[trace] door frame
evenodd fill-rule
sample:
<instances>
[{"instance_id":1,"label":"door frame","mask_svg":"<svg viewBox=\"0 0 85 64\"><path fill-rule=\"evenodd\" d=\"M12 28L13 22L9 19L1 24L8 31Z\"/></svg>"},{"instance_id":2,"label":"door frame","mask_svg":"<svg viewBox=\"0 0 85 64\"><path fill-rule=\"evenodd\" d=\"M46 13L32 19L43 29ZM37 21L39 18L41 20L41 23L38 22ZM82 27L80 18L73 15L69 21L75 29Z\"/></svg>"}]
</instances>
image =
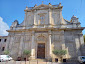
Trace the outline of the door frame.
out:
<instances>
[{"instance_id":1,"label":"door frame","mask_svg":"<svg viewBox=\"0 0 85 64\"><path fill-rule=\"evenodd\" d=\"M46 58L46 42L37 42L36 45L36 50L35 55L36 53L36 60L37 58L37 53L38 47L38 43L45 43L45 60Z\"/></svg>"},{"instance_id":2,"label":"door frame","mask_svg":"<svg viewBox=\"0 0 85 64\"><path fill-rule=\"evenodd\" d=\"M42 56L44 60L45 59L45 43L38 43L37 48L37 59L38 57L38 52L39 46L38 48L39 44L40 44L44 45L44 55ZM41 57L40 59L42 59Z\"/></svg>"}]
</instances>

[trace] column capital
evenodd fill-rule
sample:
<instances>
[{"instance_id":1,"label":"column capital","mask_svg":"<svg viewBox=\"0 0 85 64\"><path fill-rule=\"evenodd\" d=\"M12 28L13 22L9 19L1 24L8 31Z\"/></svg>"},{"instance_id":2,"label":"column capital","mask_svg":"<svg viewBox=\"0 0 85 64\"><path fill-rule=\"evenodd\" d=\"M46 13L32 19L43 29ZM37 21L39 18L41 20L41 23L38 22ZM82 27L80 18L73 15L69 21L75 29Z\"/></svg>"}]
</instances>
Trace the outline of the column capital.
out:
<instances>
[{"instance_id":1,"label":"column capital","mask_svg":"<svg viewBox=\"0 0 85 64\"><path fill-rule=\"evenodd\" d=\"M25 32L21 32L21 36L24 36L25 34Z\"/></svg>"},{"instance_id":2,"label":"column capital","mask_svg":"<svg viewBox=\"0 0 85 64\"><path fill-rule=\"evenodd\" d=\"M48 32L49 35L52 35L52 33L50 29Z\"/></svg>"},{"instance_id":3,"label":"column capital","mask_svg":"<svg viewBox=\"0 0 85 64\"><path fill-rule=\"evenodd\" d=\"M31 36L35 35L35 31L32 31L32 32Z\"/></svg>"},{"instance_id":4,"label":"column capital","mask_svg":"<svg viewBox=\"0 0 85 64\"><path fill-rule=\"evenodd\" d=\"M49 12L51 12L51 9L49 7Z\"/></svg>"}]
</instances>

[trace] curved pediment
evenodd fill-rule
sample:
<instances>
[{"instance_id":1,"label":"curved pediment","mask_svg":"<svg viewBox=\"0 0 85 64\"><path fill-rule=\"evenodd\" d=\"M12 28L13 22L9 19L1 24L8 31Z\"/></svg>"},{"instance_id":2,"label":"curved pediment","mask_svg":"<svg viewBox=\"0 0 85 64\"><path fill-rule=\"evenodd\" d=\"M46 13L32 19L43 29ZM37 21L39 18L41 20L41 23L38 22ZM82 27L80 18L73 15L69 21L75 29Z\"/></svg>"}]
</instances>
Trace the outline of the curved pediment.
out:
<instances>
[{"instance_id":1,"label":"curved pediment","mask_svg":"<svg viewBox=\"0 0 85 64\"><path fill-rule=\"evenodd\" d=\"M32 9L43 9L51 7L53 7L48 5L42 4L38 6L36 6Z\"/></svg>"}]
</instances>

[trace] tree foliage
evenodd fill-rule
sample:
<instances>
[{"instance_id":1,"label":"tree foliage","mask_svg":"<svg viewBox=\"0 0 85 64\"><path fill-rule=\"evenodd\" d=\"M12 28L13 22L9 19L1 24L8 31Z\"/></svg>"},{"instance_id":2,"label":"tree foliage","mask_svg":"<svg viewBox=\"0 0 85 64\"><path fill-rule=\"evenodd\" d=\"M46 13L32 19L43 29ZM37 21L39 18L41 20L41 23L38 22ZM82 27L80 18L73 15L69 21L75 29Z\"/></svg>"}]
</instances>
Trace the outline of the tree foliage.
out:
<instances>
[{"instance_id":1,"label":"tree foliage","mask_svg":"<svg viewBox=\"0 0 85 64\"><path fill-rule=\"evenodd\" d=\"M85 44L85 35L83 35L84 41Z\"/></svg>"},{"instance_id":2,"label":"tree foliage","mask_svg":"<svg viewBox=\"0 0 85 64\"><path fill-rule=\"evenodd\" d=\"M24 52L23 51L24 55L28 56L26 55L30 55L31 51L27 50L23 50L25 51Z\"/></svg>"},{"instance_id":3,"label":"tree foliage","mask_svg":"<svg viewBox=\"0 0 85 64\"><path fill-rule=\"evenodd\" d=\"M67 51L65 50L55 50L52 52L56 55L61 56L67 54Z\"/></svg>"},{"instance_id":4,"label":"tree foliage","mask_svg":"<svg viewBox=\"0 0 85 64\"><path fill-rule=\"evenodd\" d=\"M24 49L23 54L26 55L25 59L26 57L25 61L27 61L29 56L30 56L31 51L27 50L25 50ZM26 62L24 63L26 64Z\"/></svg>"},{"instance_id":5,"label":"tree foliage","mask_svg":"<svg viewBox=\"0 0 85 64\"><path fill-rule=\"evenodd\" d=\"M10 53L8 52L10 51L6 50L5 49L4 54L8 55Z\"/></svg>"}]
</instances>

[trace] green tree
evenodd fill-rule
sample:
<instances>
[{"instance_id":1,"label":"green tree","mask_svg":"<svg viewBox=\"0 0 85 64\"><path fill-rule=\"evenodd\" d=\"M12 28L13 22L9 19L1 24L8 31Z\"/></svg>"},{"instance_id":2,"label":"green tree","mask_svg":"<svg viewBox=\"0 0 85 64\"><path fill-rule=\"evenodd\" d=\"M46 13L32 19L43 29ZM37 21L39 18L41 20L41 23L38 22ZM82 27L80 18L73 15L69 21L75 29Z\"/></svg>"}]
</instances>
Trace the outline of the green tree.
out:
<instances>
[{"instance_id":1,"label":"green tree","mask_svg":"<svg viewBox=\"0 0 85 64\"><path fill-rule=\"evenodd\" d=\"M27 62L27 60L30 55L31 51L27 50L24 50L23 54L25 55L26 60Z\"/></svg>"},{"instance_id":2,"label":"green tree","mask_svg":"<svg viewBox=\"0 0 85 64\"><path fill-rule=\"evenodd\" d=\"M8 52L10 51L6 50L5 49L4 54L8 55L10 53Z\"/></svg>"},{"instance_id":3,"label":"green tree","mask_svg":"<svg viewBox=\"0 0 85 64\"><path fill-rule=\"evenodd\" d=\"M83 36L84 40L84 44L85 42L85 33Z\"/></svg>"},{"instance_id":4,"label":"green tree","mask_svg":"<svg viewBox=\"0 0 85 64\"><path fill-rule=\"evenodd\" d=\"M8 50L4 50L4 54L7 55L9 55L9 51ZM9 62L7 60L6 64Z\"/></svg>"},{"instance_id":5,"label":"green tree","mask_svg":"<svg viewBox=\"0 0 85 64\"><path fill-rule=\"evenodd\" d=\"M67 52L66 50L54 50L53 53L60 58L60 62L62 60L62 56L68 53Z\"/></svg>"}]
</instances>

